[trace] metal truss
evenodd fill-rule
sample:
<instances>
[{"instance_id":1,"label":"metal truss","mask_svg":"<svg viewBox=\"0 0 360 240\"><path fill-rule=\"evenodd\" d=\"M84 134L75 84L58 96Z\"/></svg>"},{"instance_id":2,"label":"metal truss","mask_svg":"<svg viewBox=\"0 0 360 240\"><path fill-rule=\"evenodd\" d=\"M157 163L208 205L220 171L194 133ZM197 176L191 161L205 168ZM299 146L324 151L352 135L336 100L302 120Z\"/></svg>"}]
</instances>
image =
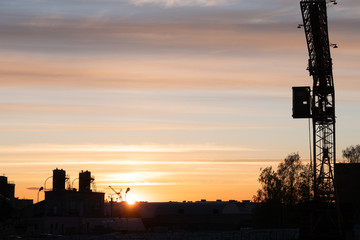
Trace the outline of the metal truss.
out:
<instances>
[{"instance_id":1,"label":"metal truss","mask_svg":"<svg viewBox=\"0 0 360 240\"><path fill-rule=\"evenodd\" d=\"M309 54L309 62L308 69L310 74L313 78L312 108L313 132L313 151L314 157L313 161L314 173L314 193L315 199L322 201L331 202L335 200L334 179L334 166L336 161L335 144L335 96L332 71L332 60L330 54L330 47L328 35L327 19L326 4L326 0L301 0L300 5L303 19L303 23Z\"/></svg>"}]
</instances>

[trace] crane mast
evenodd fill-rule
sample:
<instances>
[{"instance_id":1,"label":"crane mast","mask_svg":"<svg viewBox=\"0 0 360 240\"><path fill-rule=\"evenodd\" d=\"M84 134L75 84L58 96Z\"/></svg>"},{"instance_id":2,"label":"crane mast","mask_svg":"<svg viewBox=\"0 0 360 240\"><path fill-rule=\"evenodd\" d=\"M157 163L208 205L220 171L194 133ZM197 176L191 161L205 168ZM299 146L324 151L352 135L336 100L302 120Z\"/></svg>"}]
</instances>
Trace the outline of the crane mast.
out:
<instances>
[{"instance_id":1,"label":"crane mast","mask_svg":"<svg viewBox=\"0 0 360 240\"><path fill-rule=\"evenodd\" d=\"M314 180L313 184L315 200L329 202L335 201L334 174L334 168L336 160L335 143L335 95L332 68L332 61L330 53L330 46L328 34L327 13L326 0L302 0L300 4L309 57L308 70L313 79L313 83L312 94L310 98L311 106L310 118L312 118L313 130L313 162Z\"/></svg>"}]
</instances>

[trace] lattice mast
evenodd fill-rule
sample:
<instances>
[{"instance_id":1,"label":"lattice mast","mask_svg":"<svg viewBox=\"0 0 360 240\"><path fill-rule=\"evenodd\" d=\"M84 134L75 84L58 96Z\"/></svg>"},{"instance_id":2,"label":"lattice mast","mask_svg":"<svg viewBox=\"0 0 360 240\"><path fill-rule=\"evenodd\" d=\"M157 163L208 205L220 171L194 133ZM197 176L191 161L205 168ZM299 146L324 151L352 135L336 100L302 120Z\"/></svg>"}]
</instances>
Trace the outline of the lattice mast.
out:
<instances>
[{"instance_id":1,"label":"lattice mast","mask_svg":"<svg viewBox=\"0 0 360 240\"><path fill-rule=\"evenodd\" d=\"M313 147L314 195L316 200L331 202L335 200L334 177L334 166L336 161L335 142L335 95L332 70L332 60L330 54L330 45L329 43L326 4L326 0L302 0L300 3L309 56L308 70L313 79L313 86L311 102L311 116L313 124Z\"/></svg>"}]
</instances>

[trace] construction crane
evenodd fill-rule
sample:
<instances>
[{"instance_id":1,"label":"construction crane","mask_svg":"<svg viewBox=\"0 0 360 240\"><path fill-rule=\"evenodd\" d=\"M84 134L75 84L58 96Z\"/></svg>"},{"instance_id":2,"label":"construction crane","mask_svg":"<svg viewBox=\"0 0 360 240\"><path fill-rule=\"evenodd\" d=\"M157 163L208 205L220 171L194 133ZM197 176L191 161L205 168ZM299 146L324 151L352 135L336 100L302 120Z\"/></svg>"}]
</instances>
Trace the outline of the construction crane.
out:
<instances>
[{"instance_id":1,"label":"construction crane","mask_svg":"<svg viewBox=\"0 0 360 240\"><path fill-rule=\"evenodd\" d=\"M299 25L304 27L309 57L307 70L308 70L313 79L313 83L312 92L310 87L293 87L293 118L311 118L313 127L313 157L312 164L314 176L313 183L314 198L318 201L331 202L335 201L334 172L334 167L336 162L335 139L335 95L332 68L332 61L330 53L330 47L338 47L334 44L329 43L327 15L327 4L326 0L301 0L300 5L302 14L303 24ZM336 1L333 0L328 3L336 4Z\"/></svg>"},{"instance_id":2,"label":"construction crane","mask_svg":"<svg viewBox=\"0 0 360 240\"><path fill-rule=\"evenodd\" d=\"M122 190L121 188L119 192L118 192L113 188L110 186L109 187L119 198L120 202L124 201L123 200L122 195L121 194Z\"/></svg>"}]
</instances>

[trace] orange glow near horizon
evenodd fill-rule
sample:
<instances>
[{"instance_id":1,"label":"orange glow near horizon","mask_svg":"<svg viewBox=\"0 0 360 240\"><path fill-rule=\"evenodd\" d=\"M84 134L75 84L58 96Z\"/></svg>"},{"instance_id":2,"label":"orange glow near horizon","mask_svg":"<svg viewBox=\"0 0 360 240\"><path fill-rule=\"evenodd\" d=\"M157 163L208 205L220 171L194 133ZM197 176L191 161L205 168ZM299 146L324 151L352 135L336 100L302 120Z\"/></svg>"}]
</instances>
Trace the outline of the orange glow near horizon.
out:
<instances>
[{"instance_id":1,"label":"orange glow near horizon","mask_svg":"<svg viewBox=\"0 0 360 240\"><path fill-rule=\"evenodd\" d=\"M71 169L75 169L89 170L95 178L96 188L92 191L105 192L105 200L110 200L111 194L115 201L118 197L107 187L110 185L117 191L123 188L122 195L125 201L125 189L130 186L131 190L126 195L126 201L130 203L138 201L158 202L177 201L198 201L205 198L209 201L214 201L218 199L227 200L250 200L259 187L257 180L260 168L267 165L277 166L278 161L257 161L246 160L243 163L235 161L227 161L223 164L219 161L174 162L173 164L168 164L168 161L160 162L130 165L114 165L113 169L108 169L108 165L94 165L95 169L90 168L84 169L82 164L59 167L64 169L69 177L71 182L78 177L79 170L75 171ZM36 167L40 174L36 178L32 171L25 174L13 171L11 178L8 174L9 181L16 183L16 197L33 199L36 203L38 190L37 192L34 186L39 187L44 185L44 180L52 174L52 168L46 165L44 169L41 165ZM44 200L44 191L39 192L39 201ZM52 186L52 180L46 182L48 188ZM75 181L75 189L79 182Z\"/></svg>"},{"instance_id":2,"label":"orange glow near horizon","mask_svg":"<svg viewBox=\"0 0 360 240\"><path fill-rule=\"evenodd\" d=\"M89 170L95 178L96 188L92 190L114 194L109 189L109 185L118 191L122 188L123 200L126 187L132 188L127 196L128 202L141 201L198 201L202 199L216 200L220 198L224 200L235 200L250 199L256 193L259 169L270 164L276 164L279 160L260 160L248 158L247 160L234 160L237 155L250 156L255 150L237 146L224 146L213 144L152 144L126 145L122 144L116 145L96 144L88 145L50 145L37 144L33 145L23 145L4 148L0 151L8 156L8 162L1 162L0 166L7 168L9 180L16 183L16 196L22 198L33 198L35 203L37 199L37 188L44 186L44 180L51 176L53 168L63 168L70 179L71 184L76 179L81 170ZM44 200L44 192L39 192L39 201ZM51 178L46 184L47 188L51 187L52 183ZM26 167L27 171L19 172L21 167ZM75 181L72 187L77 188L78 181ZM104 199L109 200L107 194Z\"/></svg>"},{"instance_id":3,"label":"orange glow near horizon","mask_svg":"<svg viewBox=\"0 0 360 240\"><path fill-rule=\"evenodd\" d=\"M143 198L141 197L137 194L135 193L136 194L132 194L129 192L126 196L126 202L131 205L133 205L135 202L139 202L144 200L140 200Z\"/></svg>"}]
</instances>

